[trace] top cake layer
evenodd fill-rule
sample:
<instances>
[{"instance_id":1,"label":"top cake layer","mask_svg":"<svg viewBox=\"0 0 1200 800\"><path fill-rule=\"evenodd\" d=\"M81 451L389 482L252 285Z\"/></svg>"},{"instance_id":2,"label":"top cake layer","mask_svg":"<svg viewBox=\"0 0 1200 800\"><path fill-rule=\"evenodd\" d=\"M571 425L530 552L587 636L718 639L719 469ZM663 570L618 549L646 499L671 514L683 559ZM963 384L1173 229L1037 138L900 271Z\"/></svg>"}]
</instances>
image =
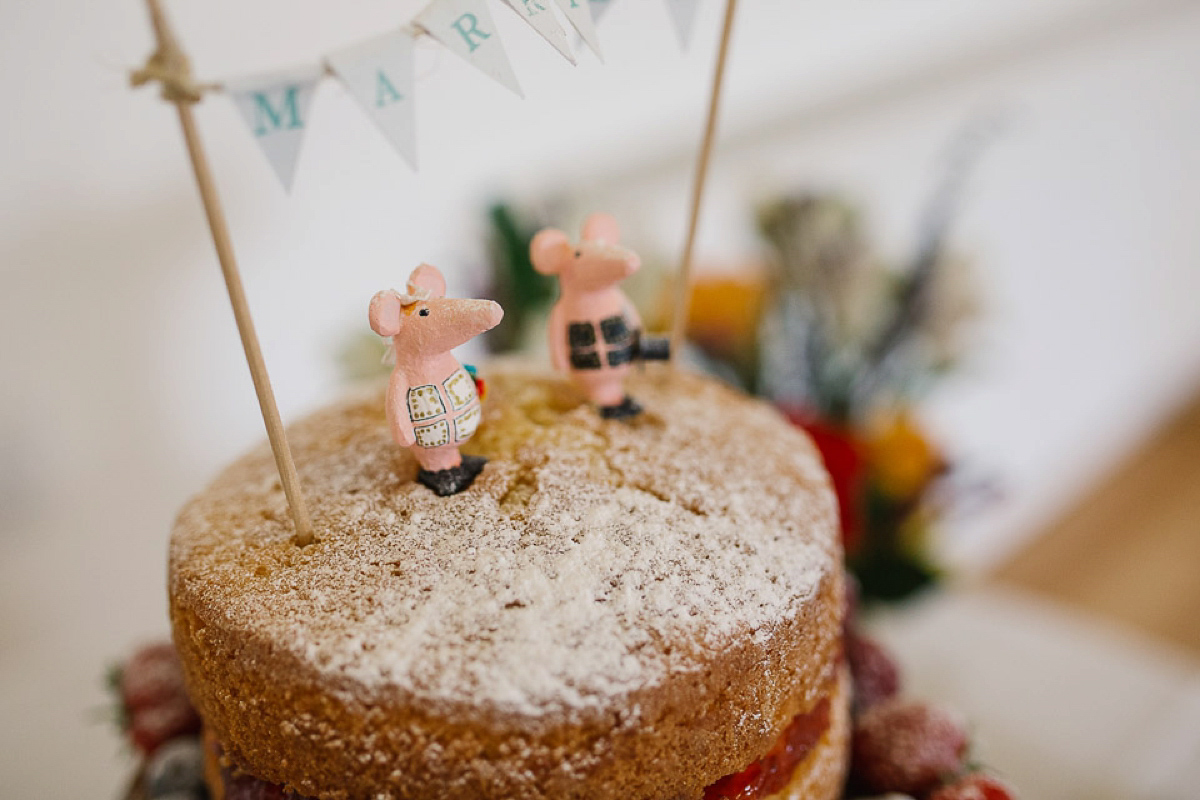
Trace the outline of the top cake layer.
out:
<instances>
[{"instance_id":1,"label":"top cake layer","mask_svg":"<svg viewBox=\"0 0 1200 800\"><path fill-rule=\"evenodd\" d=\"M442 499L412 480L417 468L409 453L390 442L380 391L334 406L291 428L291 441L319 535L318 544L295 547L270 451L261 449L235 464L182 511L169 550L172 615L192 694L234 759L258 774L318 796L606 796L576 790L606 770L669 769L673 760L709 758L680 774L603 781L645 798L685 794L745 764L796 713L809 706L828 679L836 646L840 565L834 502L819 458L807 440L768 407L698 376L651 369L628 387L648 411L632 424L601 420L567 384L542 376L504 370L488 376L492 390L481 427L465 451L487 456L490 463L468 492Z\"/></svg>"}]
</instances>

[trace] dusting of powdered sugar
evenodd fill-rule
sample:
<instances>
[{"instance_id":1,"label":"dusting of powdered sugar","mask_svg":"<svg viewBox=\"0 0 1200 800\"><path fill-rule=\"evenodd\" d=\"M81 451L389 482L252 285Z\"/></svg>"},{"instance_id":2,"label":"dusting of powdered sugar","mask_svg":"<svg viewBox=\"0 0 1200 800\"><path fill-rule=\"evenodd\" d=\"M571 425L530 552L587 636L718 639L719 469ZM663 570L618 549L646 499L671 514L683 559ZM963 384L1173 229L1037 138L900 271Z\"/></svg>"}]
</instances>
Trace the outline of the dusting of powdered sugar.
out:
<instances>
[{"instance_id":1,"label":"dusting of powdered sugar","mask_svg":"<svg viewBox=\"0 0 1200 800\"><path fill-rule=\"evenodd\" d=\"M634 425L601 420L567 385L555 379L506 370L489 376L493 389L479 433L466 449L489 456L490 463L470 491L443 500L414 482L412 457L389 440L380 392L370 392L293 426L292 445L320 539L304 549L292 545L284 500L269 453L261 450L234 465L181 513L171 544L171 588L175 601L220 628L290 651L299 662L360 697L409 695L428 707L474 707L523 718L610 710L621 696L656 685L672 672L698 668L707 653L718 652L800 614L837 563L834 503L818 457L808 442L769 409L706 379L657 370L630 382L648 412Z\"/></svg>"}]
</instances>

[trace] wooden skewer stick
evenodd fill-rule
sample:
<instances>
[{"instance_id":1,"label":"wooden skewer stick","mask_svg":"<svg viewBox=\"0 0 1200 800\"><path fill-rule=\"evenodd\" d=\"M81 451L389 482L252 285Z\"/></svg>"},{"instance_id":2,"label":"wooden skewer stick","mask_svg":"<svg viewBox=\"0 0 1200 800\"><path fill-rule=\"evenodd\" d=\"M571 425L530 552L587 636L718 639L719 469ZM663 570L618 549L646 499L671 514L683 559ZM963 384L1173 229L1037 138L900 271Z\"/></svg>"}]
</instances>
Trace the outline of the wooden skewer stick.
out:
<instances>
[{"instance_id":1,"label":"wooden skewer stick","mask_svg":"<svg viewBox=\"0 0 1200 800\"><path fill-rule=\"evenodd\" d=\"M192 82L188 61L168 24L158 0L147 0L158 48L151 61L171 73L170 79L164 79L164 97L175 104L213 241L215 246L256 393L294 525L296 545L305 546L315 541L314 531L251 316L218 192L197 130L191 105L198 97L196 86Z\"/></svg>"},{"instance_id":2,"label":"wooden skewer stick","mask_svg":"<svg viewBox=\"0 0 1200 800\"><path fill-rule=\"evenodd\" d=\"M714 145L720 104L737 0L727 0L723 26L713 80L705 130L697 162L692 194L688 229L680 269L678 274L670 341L671 363L676 365L684 345L691 297L691 284L694 249L701 207Z\"/></svg>"}]
</instances>

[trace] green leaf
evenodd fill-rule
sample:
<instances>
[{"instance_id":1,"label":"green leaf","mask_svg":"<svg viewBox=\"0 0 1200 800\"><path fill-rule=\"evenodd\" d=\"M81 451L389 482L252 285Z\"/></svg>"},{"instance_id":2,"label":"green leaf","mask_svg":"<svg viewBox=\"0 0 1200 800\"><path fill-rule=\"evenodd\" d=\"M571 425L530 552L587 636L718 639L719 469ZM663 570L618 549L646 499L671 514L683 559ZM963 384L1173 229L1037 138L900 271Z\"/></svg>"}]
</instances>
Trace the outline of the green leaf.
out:
<instances>
[{"instance_id":1,"label":"green leaf","mask_svg":"<svg viewBox=\"0 0 1200 800\"><path fill-rule=\"evenodd\" d=\"M524 326L544 308L554 296L555 282L552 277L542 275L534 269L529 250L531 241L543 225L531 216L523 216L511 205L505 202L497 202L490 207L488 214L490 229L488 236L494 283L491 294L505 308L505 315L500 325L486 336L484 341L493 352L506 352L515 349L521 340Z\"/></svg>"},{"instance_id":2,"label":"green leaf","mask_svg":"<svg viewBox=\"0 0 1200 800\"><path fill-rule=\"evenodd\" d=\"M940 577L939 571L922 559L888 548L875 548L859 552L846 565L859 581L863 599L867 602L896 602L910 598L919 592L934 585Z\"/></svg>"}]
</instances>

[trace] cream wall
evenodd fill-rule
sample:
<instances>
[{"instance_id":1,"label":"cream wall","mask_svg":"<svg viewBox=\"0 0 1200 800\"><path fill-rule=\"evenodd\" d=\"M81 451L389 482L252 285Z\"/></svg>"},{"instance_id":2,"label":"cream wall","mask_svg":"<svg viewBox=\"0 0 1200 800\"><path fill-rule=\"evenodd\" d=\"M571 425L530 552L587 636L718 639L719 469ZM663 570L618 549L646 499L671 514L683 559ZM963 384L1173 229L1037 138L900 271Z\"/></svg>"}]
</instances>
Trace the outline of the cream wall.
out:
<instances>
[{"instance_id":1,"label":"cream wall","mask_svg":"<svg viewBox=\"0 0 1200 800\"><path fill-rule=\"evenodd\" d=\"M707 259L735 258L750 246L744 206L767 189L801 182L846 188L865 203L889 252L904 254L942 145L969 114L1000 108L1011 125L978 174L956 241L977 257L991 307L976 363L930 402L929 415L956 453L1008 481L1010 503L948 532L948 552L973 567L1008 549L1149 427L1200 378L1200 242L1193 223L1200 215L1199 5L1181 0L910 0L904 3L743 0L730 80L725 133L700 246ZM118 786L125 765L109 732L85 711L102 703L100 671L133 642L165 632L163 555L172 513L217 467L261 437L261 424L172 115L146 92L129 93L122 72L146 54L150 39L139 2L13 1L0 6L0 177L0 666L0 772L12 797L73 798ZM283 413L292 418L337 392L331 353L339 336L361 323L365 299L425 259L447 268L454 289L468 292L479 275L478 208L487 191L539 193L566 179L611 201L641 237L668 252L681 240L688 165L699 131L720 4L705 1L693 52L678 54L662 7L648 0L623 0L602 24L607 65L586 56L572 69L495 4L528 98L522 102L446 54L424 53L419 88L422 171L414 176L333 84L321 87L293 195L285 198L227 101L216 97L199 109ZM167 0L203 77L288 65L388 26L413 2Z\"/></svg>"}]
</instances>

